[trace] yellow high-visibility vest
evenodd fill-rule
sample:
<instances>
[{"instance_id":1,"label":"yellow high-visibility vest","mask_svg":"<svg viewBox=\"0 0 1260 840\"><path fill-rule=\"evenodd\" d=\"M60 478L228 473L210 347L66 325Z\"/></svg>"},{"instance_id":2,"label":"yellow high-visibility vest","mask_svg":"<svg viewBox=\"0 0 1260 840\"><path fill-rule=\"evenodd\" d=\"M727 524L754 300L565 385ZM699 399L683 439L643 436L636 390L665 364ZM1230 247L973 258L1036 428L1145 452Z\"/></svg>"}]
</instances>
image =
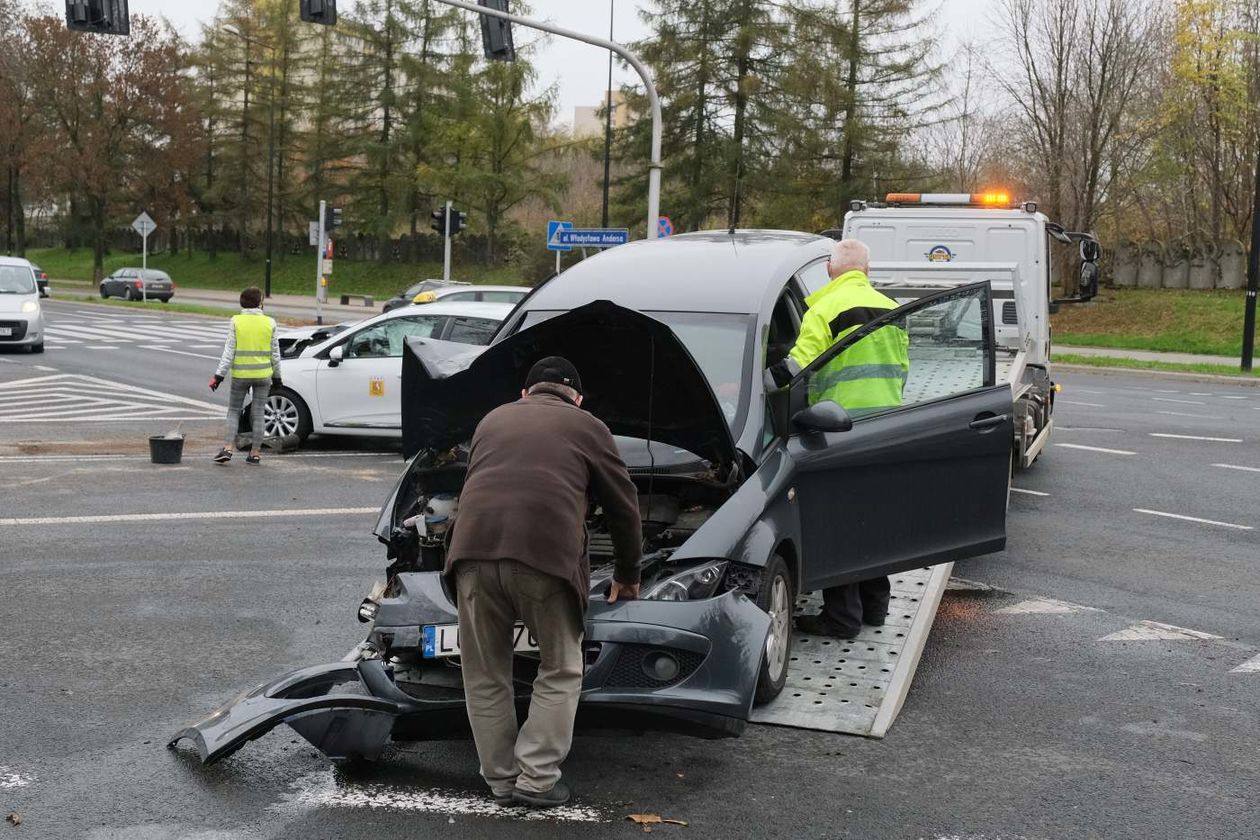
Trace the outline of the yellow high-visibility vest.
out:
<instances>
[{"instance_id":1,"label":"yellow high-visibility vest","mask_svg":"<svg viewBox=\"0 0 1260 840\"><path fill-rule=\"evenodd\" d=\"M235 350L231 370L232 377L239 379L265 379L272 378L274 374L271 349L274 324L271 318L262 314L243 314L233 315L232 322L235 335Z\"/></svg>"}]
</instances>

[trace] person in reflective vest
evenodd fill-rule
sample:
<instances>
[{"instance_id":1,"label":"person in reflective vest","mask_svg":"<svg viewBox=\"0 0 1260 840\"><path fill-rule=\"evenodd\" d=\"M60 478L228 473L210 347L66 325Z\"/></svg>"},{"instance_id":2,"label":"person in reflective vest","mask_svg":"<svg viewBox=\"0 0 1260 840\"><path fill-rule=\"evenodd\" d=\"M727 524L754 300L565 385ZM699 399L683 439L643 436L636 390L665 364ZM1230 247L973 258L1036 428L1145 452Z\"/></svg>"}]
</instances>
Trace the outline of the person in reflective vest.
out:
<instances>
[{"instance_id":1,"label":"person in reflective vest","mask_svg":"<svg viewBox=\"0 0 1260 840\"><path fill-rule=\"evenodd\" d=\"M808 307L798 339L786 359L772 372L781 385L807 367L844 337L897 308L897 303L872 287L868 279L870 250L862 241L845 239L835 244L828 266L831 282L805 300ZM909 371L908 335L902 327L891 323L867 335L808 375L809 404L831 399L851 412L862 413L901 406L904 385ZM890 594L889 578L885 577L824 589L824 608L820 614L799 616L797 626L803 632L851 639L857 636L863 623L882 627L886 617Z\"/></svg>"},{"instance_id":2,"label":"person in reflective vest","mask_svg":"<svg viewBox=\"0 0 1260 840\"><path fill-rule=\"evenodd\" d=\"M271 389L281 387L279 347L275 321L262 312L262 291L255 286L244 290L239 297L242 311L231 319L231 326L218 367L209 384L212 391L217 389L230 371L231 386L224 448L212 458L217 463L227 464L231 459L233 447L246 394L250 394L252 445L246 461L251 464L260 464L261 448L265 432L265 408Z\"/></svg>"}]
</instances>

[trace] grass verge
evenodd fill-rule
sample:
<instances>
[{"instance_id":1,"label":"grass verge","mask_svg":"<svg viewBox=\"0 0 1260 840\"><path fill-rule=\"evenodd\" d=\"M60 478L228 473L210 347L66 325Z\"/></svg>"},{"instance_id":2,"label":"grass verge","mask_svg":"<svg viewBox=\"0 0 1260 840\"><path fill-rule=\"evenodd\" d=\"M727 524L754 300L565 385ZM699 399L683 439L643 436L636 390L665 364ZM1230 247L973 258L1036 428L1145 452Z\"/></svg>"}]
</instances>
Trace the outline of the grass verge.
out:
<instances>
[{"instance_id":1,"label":"grass verge","mask_svg":"<svg viewBox=\"0 0 1260 840\"><path fill-rule=\"evenodd\" d=\"M1085 305L1064 305L1052 319L1055 342L1072 345L1233 356L1241 354L1243 313L1246 293L1242 290L1109 289L1103 291L1093 303Z\"/></svg>"},{"instance_id":2,"label":"grass verge","mask_svg":"<svg viewBox=\"0 0 1260 840\"><path fill-rule=\"evenodd\" d=\"M262 259L242 259L237 253L220 253L213 257L204 251L190 254L150 254L148 267L168 272L176 284L203 289L223 289L237 291L249 285L264 286L265 265ZM329 292L330 298L342 293L367 294L383 299L420 280L443 276L441 263L388 264L336 261ZM53 280L92 281L92 252L88 249L30 249L27 257L40 266ZM314 256L277 255L273 263L272 291L281 294L312 294L314 285ZM479 283L518 285L522 283L519 272L509 267L486 268L482 266L455 264L453 278ZM139 254L116 253L105 256L106 274L123 267L138 267L141 262Z\"/></svg>"},{"instance_id":3,"label":"grass verge","mask_svg":"<svg viewBox=\"0 0 1260 840\"><path fill-rule=\"evenodd\" d=\"M1075 354L1056 354L1052 354L1052 361L1057 363L1106 368L1150 370L1229 376L1241 379L1252 379L1260 377L1260 371L1254 371L1250 374L1241 373L1238 367L1210 364L1149 361L1119 357L1091 356Z\"/></svg>"},{"instance_id":4,"label":"grass verge","mask_svg":"<svg viewBox=\"0 0 1260 840\"><path fill-rule=\"evenodd\" d=\"M83 295L68 295L54 293L53 300L85 304L119 307L143 310L160 314L173 312L186 314L207 315L222 318L239 312L239 307L226 304L220 307L193 304L171 303L163 304L156 301L146 303L142 301L130 301L112 298L108 299ZM304 325L309 322L299 319L272 315L278 323L289 325Z\"/></svg>"}]
</instances>

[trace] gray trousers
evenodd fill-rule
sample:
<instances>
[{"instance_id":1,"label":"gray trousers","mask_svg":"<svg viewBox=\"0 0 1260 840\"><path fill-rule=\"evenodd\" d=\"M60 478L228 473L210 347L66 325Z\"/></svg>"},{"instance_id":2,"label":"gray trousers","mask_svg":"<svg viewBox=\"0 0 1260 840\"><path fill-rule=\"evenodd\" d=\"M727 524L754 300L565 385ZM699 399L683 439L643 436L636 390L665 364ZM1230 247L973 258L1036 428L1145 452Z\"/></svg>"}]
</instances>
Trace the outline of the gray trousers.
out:
<instances>
[{"instance_id":1,"label":"gray trousers","mask_svg":"<svg viewBox=\"0 0 1260 840\"><path fill-rule=\"evenodd\" d=\"M549 791L561 777L560 765L569 752L584 670L582 642L584 628L569 583L512 560L464 561L456 565L459 620L459 639L466 704L483 777L497 797L515 789L537 793ZM518 731L512 675L513 657L513 626L521 620L539 644L541 663L534 683L527 721Z\"/></svg>"},{"instance_id":2,"label":"gray trousers","mask_svg":"<svg viewBox=\"0 0 1260 840\"><path fill-rule=\"evenodd\" d=\"M270 389L270 379L239 379L232 377L230 384L230 395L226 423L225 448L232 449L239 429L239 421L246 393L252 390L251 413L252 450L261 450L265 432L264 411Z\"/></svg>"}]
</instances>

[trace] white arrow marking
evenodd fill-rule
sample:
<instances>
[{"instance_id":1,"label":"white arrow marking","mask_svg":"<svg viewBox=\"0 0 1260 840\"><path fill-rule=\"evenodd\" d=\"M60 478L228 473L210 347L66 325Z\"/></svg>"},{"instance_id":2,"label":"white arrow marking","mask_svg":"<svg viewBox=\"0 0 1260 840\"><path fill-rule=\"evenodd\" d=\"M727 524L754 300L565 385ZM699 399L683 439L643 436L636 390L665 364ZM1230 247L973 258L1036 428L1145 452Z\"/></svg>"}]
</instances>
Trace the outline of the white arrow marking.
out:
<instances>
[{"instance_id":1,"label":"white arrow marking","mask_svg":"<svg viewBox=\"0 0 1260 840\"><path fill-rule=\"evenodd\" d=\"M1257 655L1231 670L1231 673L1260 673L1260 655Z\"/></svg>"},{"instance_id":2,"label":"white arrow marking","mask_svg":"<svg viewBox=\"0 0 1260 840\"><path fill-rule=\"evenodd\" d=\"M1069 614L1090 611L1098 611L1097 609L1050 598L1039 598L1027 600L995 611L1000 614Z\"/></svg>"},{"instance_id":3,"label":"white arrow marking","mask_svg":"<svg viewBox=\"0 0 1260 840\"><path fill-rule=\"evenodd\" d=\"M1132 625L1124 630L1102 637L1099 641L1136 641L1159 640L1213 640L1223 638L1216 635L1152 621L1145 620Z\"/></svg>"}]
</instances>

